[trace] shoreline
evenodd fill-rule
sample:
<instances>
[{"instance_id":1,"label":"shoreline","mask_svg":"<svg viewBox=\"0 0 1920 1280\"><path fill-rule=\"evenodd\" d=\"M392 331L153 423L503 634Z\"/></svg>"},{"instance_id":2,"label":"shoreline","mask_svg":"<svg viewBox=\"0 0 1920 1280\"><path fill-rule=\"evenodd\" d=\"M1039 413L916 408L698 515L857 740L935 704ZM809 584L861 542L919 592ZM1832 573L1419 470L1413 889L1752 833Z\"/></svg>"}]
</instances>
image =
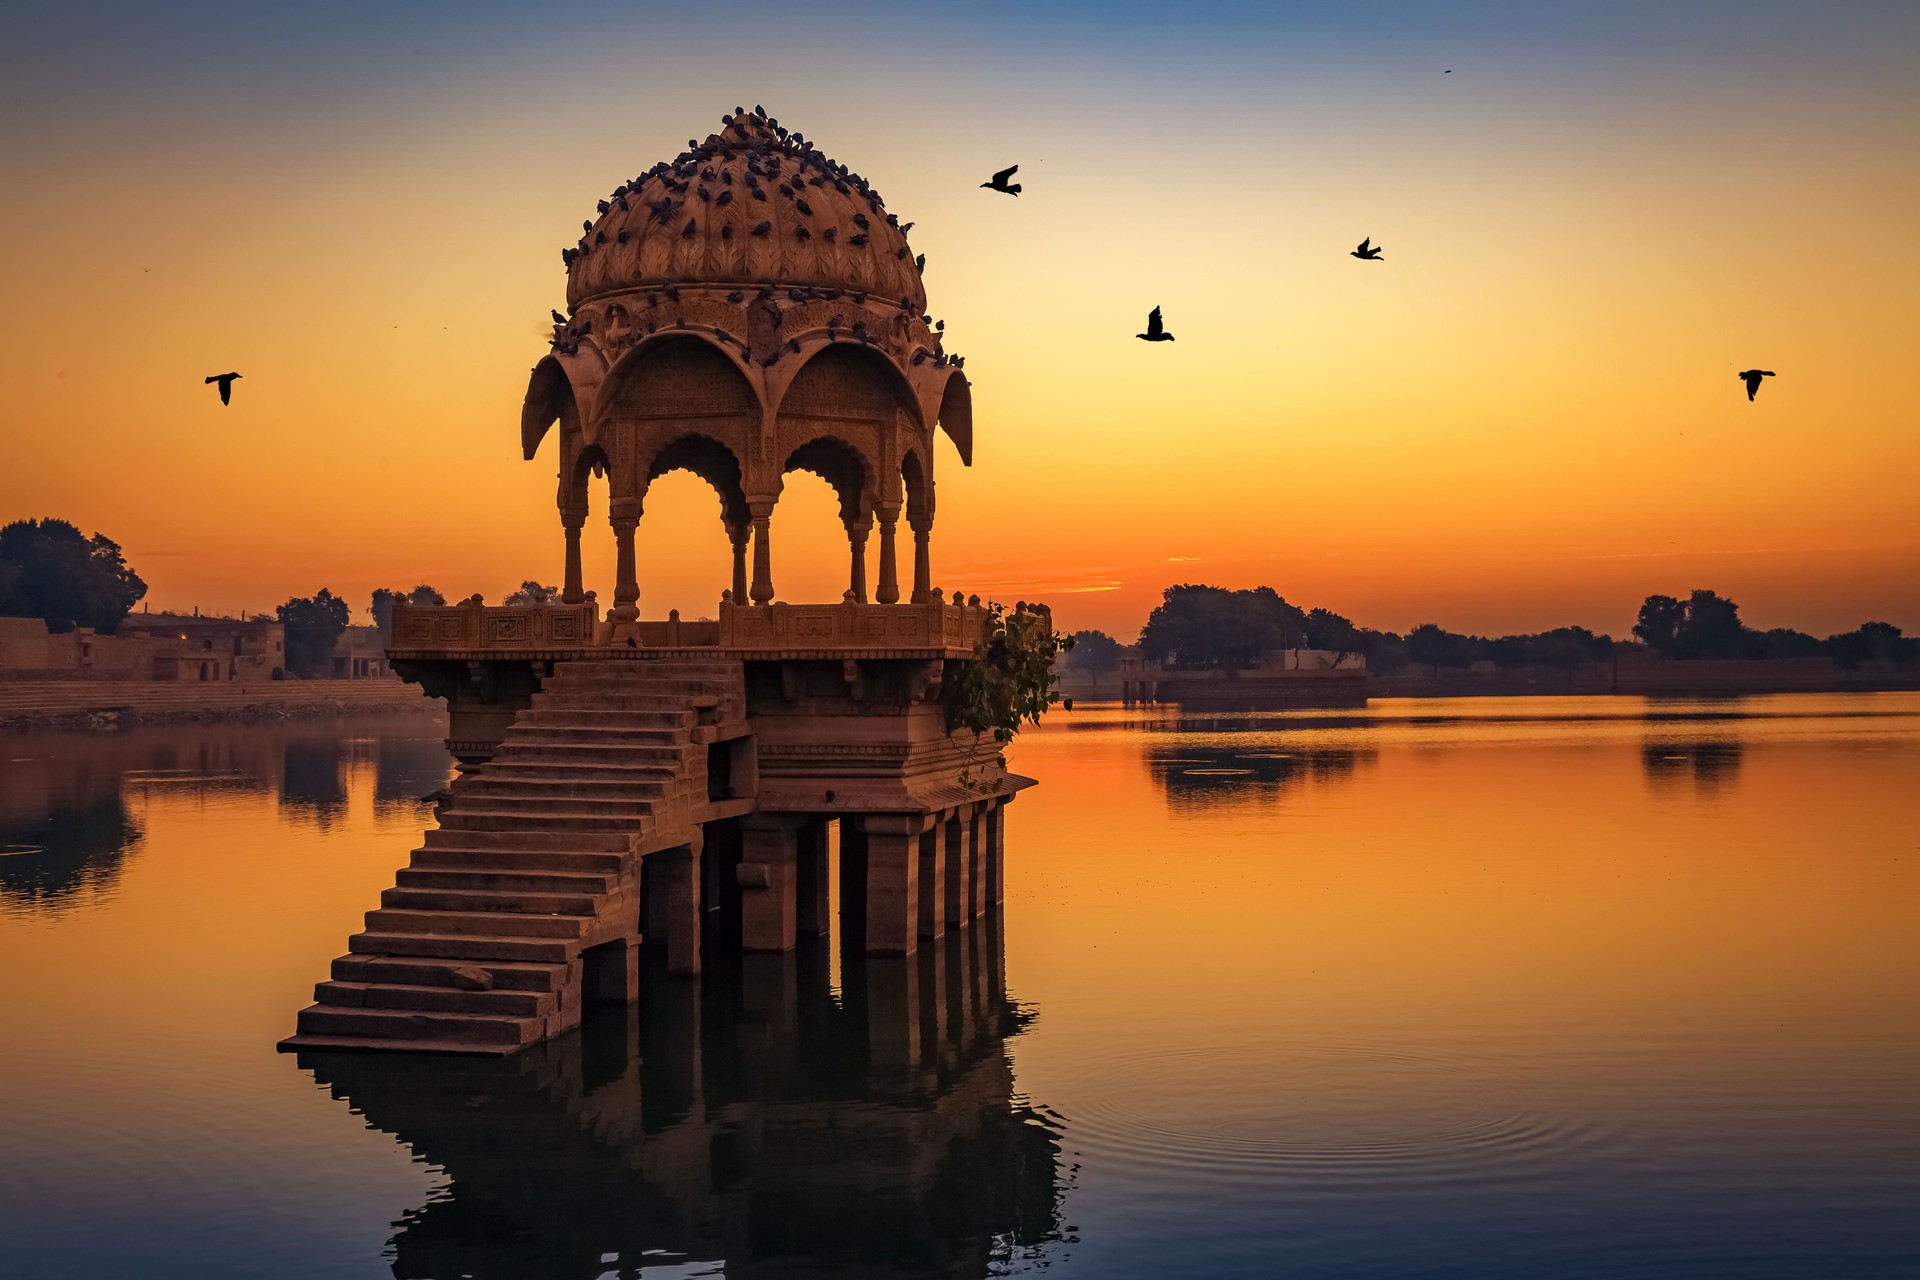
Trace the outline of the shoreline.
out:
<instances>
[{"instance_id":1,"label":"shoreline","mask_svg":"<svg viewBox=\"0 0 1920 1280\"><path fill-rule=\"evenodd\" d=\"M375 685L362 682L293 682L219 687L218 691L192 686L143 682L11 682L0 682L0 734L74 730L104 732L139 727L310 720L368 715L445 716L445 704L412 685L383 681Z\"/></svg>"}]
</instances>

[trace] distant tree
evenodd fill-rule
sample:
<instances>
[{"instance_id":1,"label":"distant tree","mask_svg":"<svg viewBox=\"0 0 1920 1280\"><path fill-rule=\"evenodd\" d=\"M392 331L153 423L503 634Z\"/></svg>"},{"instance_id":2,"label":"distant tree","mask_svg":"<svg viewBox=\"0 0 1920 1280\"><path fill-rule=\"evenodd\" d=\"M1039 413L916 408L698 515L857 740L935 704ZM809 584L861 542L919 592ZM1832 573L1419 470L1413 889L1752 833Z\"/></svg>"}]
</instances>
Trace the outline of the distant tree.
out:
<instances>
[{"instance_id":1,"label":"distant tree","mask_svg":"<svg viewBox=\"0 0 1920 1280\"><path fill-rule=\"evenodd\" d=\"M1889 623L1876 621L1866 623L1852 632L1837 634L1826 639L1825 648L1836 664L1851 669L1869 661L1882 662L1905 666L1920 655L1920 640L1904 637L1900 627Z\"/></svg>"},{"instance_id":2,"label":"distant tree","mask_svg":"<svg viewBox=\"0 0 1920 1280\"><path fill-rule=\"evenodd\" d=\"M544 585L535 580L526 580L521 583L519 588L504 598L503 604L509 606L522 606L546 604L558 599L561 590L557 587Z\"/></svg>"},{"instance_id":3,"label":"distant tree","mask_svg":"<svg viewBox=\"0 0 1920 1280\"><path fill-rule=\"evenodd\" d=\"M1504 670L1511 670L1532 664L1532 637L1521 635L1509 635L1482 641L1481 648L1488 659Z\"/></svg>"},{"instance_id":4,"label":"distant tree","mask_svg":"<svg viewBox=\"0 0 1920 1280\"><path fill-rule=\"evenodd\" d=\"M327 674L334 645L348 624L351 613L346 601L323 588L314 597L290 599L276 609L279 621L283 624L288 668L297 675L310 677Z\"/></svg>"},{"instance_id":5,"label":"distant tree","mask_svg":"<svg viewBox=\"0 0 1920 1280\"><path fill-rule=\"evenodd\" d=\"M422 584L407 592L398 589L378 588L372 594L369 611L384 640L390 640L393 605L406 604L412 606L437 606L446 604L444 598L434 587Z\"/></svg>"},{"instance_id":6,"label":"distant tree","mask_svg":"<svg viewBox=\"0 0 1920 1280\"><path fill-rule=\"evenodd\" d=\"M1155 661L1173 661L1177 666L1240 669L1255 666L1266 652L1295 646L1305 635L1305 614L1268 587L1234 591L1209 585L1185 584L1166 588L1162 603L1152 611L1140 637L1143 656Z\"/></svg>"},{"instance_id":7,"label":"distant tree","mask_svg":"<svg viewBox=\"0 0 1920 1280\"><path fill-rule=\"evenodd\" d=\"M1822 642L1810 634L1787 628L1776 628L1757 634L1763 656L1769 658L1794 658L1817 657L1823 653Z\"/></svg>"},{"instance_id":8,"label":"distant tree","mask_svg":"<svg viewBox=\"0 0 1920 1280\"><path fill-rule=\"evenodd\" d=\"M30 520L17 521L0 530L0 615L42 618L52 632L67 632L80 625L111 634L147 589L143 580L126 565L119 545L101 533L85 537L75 525L60 519Z\"/></svg>"},{"instance_id":9,"label":"distant tree","mask_svg":"<svg viewBox=\"0 0 1920 1280\"><path fill-rule=\"evenodd\" d=\"M1117 671L1121 665L1122 647L1113 637L1099 630L1084 630L1072 634L1072 646L1063 662L1068 669L1087 673L1097 691L1099 675Z\"/></svg>"},{"instance_id":10,"label":"distant tree","mask_svg":"<svg viewBox=\"0 0 1920 1280\"><path fill-rule=\"evenodd\" d=\"M1361 643L1358 630L1347 617L1326 609L1317 607L1308 611L1304 617L1305 648L1332 652L1335 656L1333 665L1337 667L1350 655L1360 652Z\"/></svg>"},{"instance_id":11,"label":"distant tree","mask_svg":"<svg viewBox=\"0 0 1920 1280\"><path fill-rule=\"evenodd\" d=\"M1406 637L1407 650L1412 661L1433 668L1436 675L1440 666L1464 668L1474 660L1475 645L1471 637L1445 631L1436 624L1426 623L1415 627Z\"/></svg>"},{"instance_id":12,"label":"distant tree","mask_svg":"<svg viewBox=\"0 0 1920 1280\"><path fill-rule=\"evenodd\" d=\"M1610 636L1598 635L1583 627L1570 626L1555 629L1528 637L1531 660L1535 663L1566 670L1610 659L1614 647Z\"/></svg>"},{"instance_id":13,"label":"distant tree","mask_svg":"<svg viewBox=\"0 0 1920 1280\"><path fill-rule=\"evenodd\" d=\"M1686 621L1686 606L1673 597L1664 595L1650 595L1645 599L1632 632L1648 647L1665 656L1678 656L1682 631Z\"/></svg>"},{"instance_id":14,"label":"distant tree","mask_svg":"<svg viewBox=\"0 0 1920 1280\"><path fill-rule=\"evenodd\" d=\"M1397 633L1360 628L1357 634L1357 644L1360 652L1365 654L1370 671L1382 673L1390 673L1404 669L1411 661L1404 639Z\"/></svg>"}]
</instances>

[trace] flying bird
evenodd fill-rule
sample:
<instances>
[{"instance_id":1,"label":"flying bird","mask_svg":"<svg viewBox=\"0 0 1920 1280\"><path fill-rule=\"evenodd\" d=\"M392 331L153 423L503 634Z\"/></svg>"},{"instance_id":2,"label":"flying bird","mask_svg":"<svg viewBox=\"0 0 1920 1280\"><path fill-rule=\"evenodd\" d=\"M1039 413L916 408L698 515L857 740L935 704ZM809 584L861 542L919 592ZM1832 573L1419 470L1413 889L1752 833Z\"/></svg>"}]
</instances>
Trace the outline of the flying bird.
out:
<instances>
[{"instance_id":1,"label":"flying bird","mask_svg":"<svg viewBox=\"0 0 1920 1280\"><path fill-rule=\"evenodd\" d=\"M1163 325L1161 308L1157 306L1148 314L1147 331L1136 335L1139 338L1150 342L1171 341L1175 340L1174 335L1165 331Z\"/></svg>"},{"instance_id":2,"label":"flying bird","mask_svg":"<svg viewBox=\"0 0 1920 1280\"><path fill-rule=\"evenodd\" d=\"M1755 368L1740 372L1737 376L1744 381L1749 401L1753 401L1764 377L1775 376L1774 371ZM225 398L225 390L223 385L223 402Z\"/></svg>"},{"instance_id":3,"label":"flying bird","mask_svg":"<svg viewBox=\"0 0 1920 1280\"><path fill-rule=\"evenodd\" d=\"M1381 248L1370 246L1370 236L1362 241L1356 250L1351 251L1351 255L1359 259L1371 261L1376 260L1383 260Z\"/></svg>"},{"instance_id":4,"label":"flying bird","mask_svg":"<svg viewBox=\"0 0 1920 1280\"><path fill-rule=\"evenodd\" d=\"M204 381L209 384L218 383L221 404L226 405L230 403L231 388L233 381L243 376L235 372L229 372L224 374L206 377Z\"/></svg>"},{"instance_id":5,"label":"flying bird","mask_svg":"<svg viewBox=\"0 0 1920 1280\"><path fill-rule=\"evenodd\" d=\"M979 184L984 188L1012 195L1017 197L1022 189L1021 185L1016 183L1009 183L1009 178L1018 170L1017 164L994 174L990 182Z\"/></svg>"}]
</instances>

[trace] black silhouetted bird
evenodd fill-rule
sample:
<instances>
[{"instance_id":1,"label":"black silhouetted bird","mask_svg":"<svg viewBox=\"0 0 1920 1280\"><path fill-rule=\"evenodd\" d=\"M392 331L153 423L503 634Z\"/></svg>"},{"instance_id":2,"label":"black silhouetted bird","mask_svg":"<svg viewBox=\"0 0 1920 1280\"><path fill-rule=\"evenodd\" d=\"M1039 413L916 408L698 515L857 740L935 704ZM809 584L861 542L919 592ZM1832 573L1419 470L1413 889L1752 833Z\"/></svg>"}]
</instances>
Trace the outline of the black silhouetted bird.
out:
<instances>
[{"instance_id":1,"label":"black silhouetted bird","mask_svg":"<svg viewBox=\"0 0 1920 1280\"><path fill-rule=\"evenodd\" d=\"M1016 183L1009 183L1009 179L1020 167L1016 164L994 174L989 182L980 184L984 188L1012 195L1017 197L1022 189L1021 185Z\"/></svg>"},{"instance_id":2,"label":"black silhouetted bird","mask_svg":"<svg viewBox=\"0 0 1920 1280\"><path fill-rule=\"evenodd\" d=\"M1737 376L1743 380L1745 384L1749 400L1753 401L1764 377L1775 376L1773 371L1755 368L1740 372ZM223 385L223 402L225 397Z\"/></svg>"},{"instance_id":3,"label":"black silhouetted bird","mask_svg":"<svg viewBox=\"0 0 1920 1280\"><path fill-rule=\"evenodd\" d=\"M1361 242L1357 249L1351 252L1351 256L1367 261L1383 260L1381 248L1370 246L1370 236Z\"/></svg>"},{"instance_id":4,"label":"black silhouetted bird","mask_svg":"<svg viewBox=\"0 0 1920 1280\"><path fill-rule=\"evenodd\" d=\"M551 309L550 313L554 322L558 325L563 325L567 323L566 317L555 309Z\"/></svg>"},{"instance_id":5,"label":"black silhouetted bird","mask_svg":"<svg viewBox=\"0 0 1920 1280\"><path fill-rule=\"evenodd\" d=\"M230 372L225 374L210 376L204 379L207 384L218 383L220 399L223 405L229 404L232 382L242 376L236 372Z\"/></svg>"},{"instance_id":6,"label":"black silhouetted bird","mask_svg":"<svg viewBox=\"0 0 1920 1280\"><path fill-rule=\"evenodd\" d=\"M1140 339L1152 342L1167 341L1174 341L1174 335L1164 331L1161 308L1157 306L1149 314L1147 322L1147 331L1136 335Z\"/></svg>"}]
</instances>

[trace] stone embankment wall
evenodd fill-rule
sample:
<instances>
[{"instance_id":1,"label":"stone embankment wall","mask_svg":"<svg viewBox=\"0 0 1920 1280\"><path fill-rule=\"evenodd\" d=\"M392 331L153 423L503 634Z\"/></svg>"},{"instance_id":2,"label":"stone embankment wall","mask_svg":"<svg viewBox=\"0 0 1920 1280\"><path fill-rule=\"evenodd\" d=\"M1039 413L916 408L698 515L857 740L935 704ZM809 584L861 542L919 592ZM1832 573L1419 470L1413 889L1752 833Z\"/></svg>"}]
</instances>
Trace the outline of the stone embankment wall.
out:
<instances>
[{"instance_id":1,"label":"stone embankment wall","mask_svg":"<svg viewBox=\"0 0 1920 1280\"><path fill-rule=\"evenodd\" d=\"M136 725L313 718L374 712L443 714L445 704L400 681L285 681L262 684L174 684L162 682L32 681L0 681L0 731L51 729L112 729Z\"/></svg>"}]
</instances>

